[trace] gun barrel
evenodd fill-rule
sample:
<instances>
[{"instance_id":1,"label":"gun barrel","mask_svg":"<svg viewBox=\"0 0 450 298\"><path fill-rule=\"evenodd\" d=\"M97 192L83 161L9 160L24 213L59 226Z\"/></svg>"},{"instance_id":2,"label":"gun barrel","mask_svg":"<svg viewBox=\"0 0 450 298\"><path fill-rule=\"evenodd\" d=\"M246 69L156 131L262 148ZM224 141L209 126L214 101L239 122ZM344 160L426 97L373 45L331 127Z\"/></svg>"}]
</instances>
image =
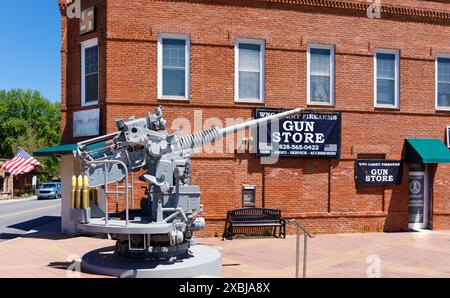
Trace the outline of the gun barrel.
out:
<instances>
[{"instance_id":1,"label":"gun barrel","mask_svg":"<svg viewBox=\"0 0 450 298\"><path fill-rule=\"evenodd\" d=\"M266 117L249 121L232 126L219 129L220 134L223 136L230 133L233 133L240 130L250 128L261 124L265 124L271 121L282 119L292 115L297 114L303 111L302 107L297 109L295 109L280 113L276 114Z\"/></svg>"},{"instance_id":2,"label":"gun barrel","mask_svg":"<svg viewBox=\"0 0 450 298\"><path fill-rule=\"evenodd\" d=\"M231 133L263 124L273 121L285 118L292 115L297 114L304 110L301 108L291 110L266 117L249 121L232 126L223 128L222 129L214 128L200 132L193 133L193 134L185 136L179 139L174 146L174 151L181 150L186 150L196 148L205 145L209 144L214 141L219 140L224 136Z\"/></svg>"}]
</instances>

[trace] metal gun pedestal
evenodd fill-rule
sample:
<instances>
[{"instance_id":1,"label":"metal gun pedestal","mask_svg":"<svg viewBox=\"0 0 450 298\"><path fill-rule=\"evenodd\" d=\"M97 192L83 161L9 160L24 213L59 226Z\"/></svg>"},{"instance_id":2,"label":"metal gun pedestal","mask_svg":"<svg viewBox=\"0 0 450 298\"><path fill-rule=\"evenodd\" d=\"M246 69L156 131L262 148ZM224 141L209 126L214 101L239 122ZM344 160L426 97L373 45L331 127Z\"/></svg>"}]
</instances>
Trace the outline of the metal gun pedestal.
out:
<instances>
[{"instance_id":1,"label":"metal gun pedestal","mask_svg":"<svg viewBox=\"0 0 450 298\"><path fill-rule=\"evenodd\" d=\"M194 233L205 229L205 220L201 216L203 207L200 201L200 186L190 184L190 156L197 153L197 149L219 140L228 134L232 134L238 131L248 129L300 113L303 109L295 109L266 117L223 128L213 128L181 137L181 131L170 135L160 107L156 109L156 114L149 114L144 118L131 117L127 122L119 118L116 122L118 131L114 133L78 143L75 156L80 159L84 174L88 177L89 187L103 187L105 197L104 214L96 218L84 218L77 226L80 230L104 236L117 241L116 247L92 252L83 257L82 268L91 272L126 277L176 277L219 276L221 267L221 253L217 249L205 246L195 245ZM146 172L139 178L146 183L148 189L147 196L142 198L140 208L130 213L128 175L139 171ZM108 210L108 195L116 195L116 213L110 214ZM124 211L119 213L118 196L124 196ZM116 184L116 192L108 191L108 184ZM123 183L124 191L118 191L118 183ZM133 196L134 184L130 188ZM105 144L94 147L101 142ZM100 206L92 205L93 209Z\"/></svg>"},{"instance_id":2,"label":"metal gun pedestal","mask_svg":"<svg viewBox=\"0 0 450 298\"><path fill-rule=\"evenodd\" d=\"M189 278L202 276L219 277L221 269L221 252L213 247L201 245L196 245L194 238L175 246L161 247L151 247L150 235L161 235L170 234L173 230L173 225L167 222L155 223L149 223L136 218L130 219L128 188L134 189L134 183L128 186L128 172L125 167L125 191L119 191L116 183L116 191L108 191L107 183L108 179L106 169L105 173L104 204L105 211L109 209L107 195L125 195L125 203L124 220L115 219L111 218L109 212L105 212L101 218L91 218L90 213L82 209L72 209L73 213L78 222L78 229L91 234L103 235L109 239L113 234L116 239L128 238L126 249L120 247L123 242L118 241L116 246L104 248L89 252L82 257L82 270L92 273L125 278ZM121 161L109 160L88 162L85 164L103 164L105 169L108 164L118 164L124 166ZM144 247L133 247L133 240L137 238L143 238ZM176 186L176 196L179 197L179 187ZM77 214L81 212L83 216Z\"/></svg>"},{"instance_id":3,"label":"metal gun pedestal","mask_svg":"<svg viewBox=\"0 0 450 298\"><path fill-rule=\"evenodd\" d=\"M83 256L82 261L82 269L97 274L106 275L124 278L189 278L206 276L209 277L219 277L221 269L221 252L214 248L202 245L196 245L190 248L190 252L183 257L179 257L175 262L169 262L157 260L151 260L145 261L134 259L127 259L116 256L114 247L104 248L90 252Z\"/></svg>"}]
</instances>

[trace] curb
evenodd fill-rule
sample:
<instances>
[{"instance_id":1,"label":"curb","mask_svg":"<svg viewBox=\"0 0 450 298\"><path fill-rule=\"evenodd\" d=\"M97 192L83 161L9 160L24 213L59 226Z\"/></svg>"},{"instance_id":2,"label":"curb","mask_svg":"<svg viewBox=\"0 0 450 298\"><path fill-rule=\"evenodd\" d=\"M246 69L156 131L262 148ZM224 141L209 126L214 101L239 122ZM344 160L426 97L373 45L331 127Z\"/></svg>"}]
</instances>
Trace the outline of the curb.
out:
<instances>
[{"instance_id":1,"label":"curb","mask_svg":"<svg viewBox=\"0 0 450 298\"><path fill-rule=\"evenodd\" d=\"M8 243L21 239L26 239L27 235L38 232L40 227L42 227L51 224L51 221L50 223L42 224L44 225L37 226L32 229L27 231L23 234L16 237L12 239L7 240L2 242L0 242L0 246L2 246L4 244ZM48 234L51 235L60 235L60 233L56 233L54 234Z\"/></svg>"},{"instance_id":2,"label":"curb","mask_svg":"<svg viewBox=\"0 0 450 298\"><path fill-rule=\"evenodd\" d=\"M4 245L11 242L15 241L22 238L21 237L20 235L19 237L18 237L11 239L1 242L0 241L0 246Z\"/></svg>"},{"instance_id":3,"label":"curb","mask_svg":"<svg viewBox=\"0 0 450 298\"><path fill-rule=\"evenodd\" d=\"M21 199L2 200L0 200L0 205L5 204L17 202L23 202L37 200L37 196L33 196L33 197Z\"/></svg>"}]
</instances>

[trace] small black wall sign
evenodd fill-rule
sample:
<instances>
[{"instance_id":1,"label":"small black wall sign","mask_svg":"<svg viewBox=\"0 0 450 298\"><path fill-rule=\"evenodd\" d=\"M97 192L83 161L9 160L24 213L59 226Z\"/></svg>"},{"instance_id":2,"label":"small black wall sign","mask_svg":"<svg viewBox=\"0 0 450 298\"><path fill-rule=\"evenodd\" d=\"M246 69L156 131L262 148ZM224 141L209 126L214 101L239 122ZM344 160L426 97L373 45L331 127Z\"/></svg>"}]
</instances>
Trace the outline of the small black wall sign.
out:
<instances>
[{"instance_id":1,"label":"small black wall sign","mask_svg":"<svg viewBox=\"0 0 450 298\"><path fill-rule=\"evenodd\" d=\"M357 185L397 185L401 184L402 180L403 170L403 164L401 160L357 160L355 163L355 177Z\"/></svg>"}]
</instances>

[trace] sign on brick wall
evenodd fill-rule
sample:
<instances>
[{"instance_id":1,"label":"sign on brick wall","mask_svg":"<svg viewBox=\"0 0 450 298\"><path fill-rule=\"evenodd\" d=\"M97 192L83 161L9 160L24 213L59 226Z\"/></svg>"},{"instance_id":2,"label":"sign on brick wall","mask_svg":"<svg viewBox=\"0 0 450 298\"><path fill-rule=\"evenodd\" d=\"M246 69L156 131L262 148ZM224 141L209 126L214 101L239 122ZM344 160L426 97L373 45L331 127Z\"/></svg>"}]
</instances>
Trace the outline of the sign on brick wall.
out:
<instances>
[{"instance_id":1,"label":"sign on brick wall","mask_svg":"<svg viewBox=\"0 0 450 298\"><path fill-rule=\"evenodd\" d=\"M402 180L403 168L402 161L396 160L357 160L355 163L355 178L358 185L396 185L401 184Z\"/></svg>"},{"instance_id":2,"label":"sign on brick wall","mask_svg":"<svg viewBox=\"0 0 450 298\"><path fill-rule=\"evenodd\" d=\"M86 9L82 10L81 14L80 23L80 35L95 31L95 6L93 6Z\"/></svg>"},{"instance_id":3,"label":"sign on brick wall","mask_svg":"<svg viewBox=\"0 0 450 298\"><path fill-rule=\"evenodd\" d=\"M93 109L89 110L74 112L73 117L73 137L83 137L98 136L100 132L100 109Z\"/></svg>"},{"instance_id":4,"label":"sign on brick wall","mask_svg":"<svg viewBox=\"0 0 450 298\"><path fill-rule=\"evenodd\" d=\"M340 158L341 132L341 113L304 112L286 118L259 128L257 134L257 156L264 156L275 155L283 157L317 157ZM258 108L254 110L255 115L255 119L258 119L282 112L282 109L274 109Z\"/></svg>"},{"instance_id":5,"label":"sign on brick wall","mask_svg":"<svg viewBox=\"0 0 450 298\"><path fill-rule=\"evenodd\" d=\"M409 175L409 202L408 206L409 212L409 223L423 223L424 219L424 211L425 189L425 175Z\"/></svg>"}]
</instances>

